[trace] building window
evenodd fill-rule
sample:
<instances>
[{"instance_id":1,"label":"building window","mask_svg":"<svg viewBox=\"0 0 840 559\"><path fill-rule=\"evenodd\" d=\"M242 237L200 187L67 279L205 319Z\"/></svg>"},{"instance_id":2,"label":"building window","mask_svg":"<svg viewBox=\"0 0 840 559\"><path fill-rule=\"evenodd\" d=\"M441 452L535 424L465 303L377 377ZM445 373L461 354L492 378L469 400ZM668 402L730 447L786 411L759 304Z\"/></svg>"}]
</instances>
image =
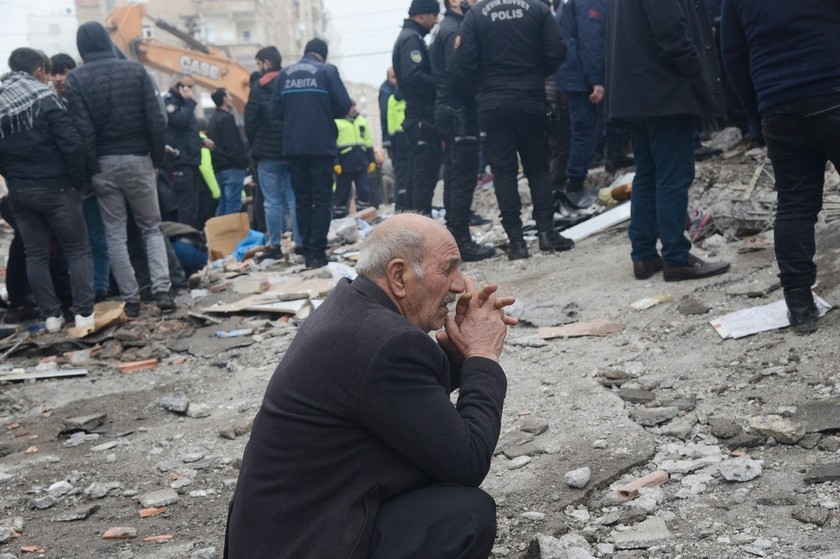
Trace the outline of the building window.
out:
<instances>
[{"instance_id":1,"label":"building window","mask_svg":"<svg viewBox=\"0 0 840 559\"><path fill-rule=\"evenodd\" d=\"M250 42L251 40L251 31L249 30L243 30L242 33L242 38L243 42Z\"/></svg>"}]
</instances>

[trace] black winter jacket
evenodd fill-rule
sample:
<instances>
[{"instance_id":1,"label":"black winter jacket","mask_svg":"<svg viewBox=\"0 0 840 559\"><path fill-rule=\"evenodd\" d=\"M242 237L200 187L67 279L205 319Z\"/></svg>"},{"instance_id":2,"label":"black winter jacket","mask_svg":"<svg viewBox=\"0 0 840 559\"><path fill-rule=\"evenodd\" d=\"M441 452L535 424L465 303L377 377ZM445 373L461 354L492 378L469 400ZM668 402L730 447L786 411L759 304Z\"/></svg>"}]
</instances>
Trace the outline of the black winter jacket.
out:
<instances>
[{"instance_id":1,"label":"black winter jacket","mask_svg":"<svg viewBox=\"0 0 840 559\"><path fill-rule=\"evenodd\" d=\"M164 156L164 139L163 134L165 123L160 102L152 80L142 65L133 61L116 59L110 39L100 24L91 21L79 28L79 38L87 32L87 41L79 40L79 47L85 64L71 71L67 78L66 85L71 114L85 146L89 173L94 174L100 172L96 157L111 155L150 155L155 166L159 168Z\"/></svg>"},{"instance_id":2,"label":"black winter jacket","mask_svg":"<svg viewBox=\"0 0 840 559\"><path fill-rule=\"evenodd\" d=\"M433 117L436 92L435 84L433 80L429 53L423 38L429 32L423 26L411 19L405 19L403 28L396 41L392 55L392 65L396 75L399 88L406 101L406 110L405 114L407 119L429 119Z\"/></svg>"},{"instance_id":3,"label":"black winter jacket","mask_svg":"<svg viewBox=\"0 0 840 559\"><path fill-rule=\"evenodd\" d=\"M455 69L454 64L455 45L459 43L458 37L464 16L451 10L447 9L444 19L440 24L435 39L430 48L430 55L433 78L437 89L436 104L458 108L475 105L475 91L473 83L466 79Z\"/></svg>"},{"instance_id":4,"label":"black winter jacket","mask_svg":"<svg viewBox=\"0 0 840 559\"><path fill-rule=\"evenodd\" d=\"M278 160L282 159L283 145L283 121L274 115L270 108L270 102L275 85L279 69L275 69L263 75L251 88L244 115L246 137L249 141L251 156L255 159L269 159Z\"/></svg>"},{"instance_id":5,"label":"black winter jacket","mask_svg":"<svg viewBox=\"0 0 840 559\"><path fill-rule=\"evenodd\" d=\"M195 113L196 101L192 99L185 99L171 88L164 97L164 104L167 115L167 123L165 131L166 144L179 149L179 155L175 162L176 165L182 165L199 166L201 159L201 150L203 142L199 134L198 122Z\"/></svg>"},{"instance_id":6,"label":"black winter jacket","mask_svg":"<svg viewBox=\"0 0 840 559\"><path fill-rule=\"evenodd\" d=\"M213 169L217 172L234 168L239 169L247 169L249 165L248 156L233 114L217 107L209 121L207 132L208 137L216 144L212 152Z\"/></svg>"},{"instance_id":7,"label":"black winter jacket","mask_svg":"<svg viewBox=\"0 0 840 559\"><path fill-rule=\"evenodd\" d=\"M725 111L718 56L712 35L712 25L703 2L698 3L693 0L608 0L607 5L606 62L606 104L611 118L632 119L678 115L721 116Z\"/></svg>"},{"instance_id":8,"label":"black winter jacket","mask_svg":"<svg viewBox=\"0 0 840 559\"><path fill-rule=\"evenodd\" d=\"M24 190L30 187L45 188L63 188L72 187L81 191L84 181L84 150L81 138L67 111L57 98L46 98L39 101L34 111L35 116L32 127L12 132L11 123L8 119L3 120L0 138L0 173L5 179L10 190Z\"/></svg>"},{"instance_id":9,"label":"black winter jacket","mask_svg":"<svg viewBox=\"0 0 840 559\"><path fill-rule=\"evenodd\" d=\"M566 48L559 27L547 5L540 0L511 0L507 2L490 0L479 3L468 11L461 27L461 39L455 55L455 62L466 78L478 81L479 101L480 106L486 106L500 100L525 100L546 102L545 83L546 77L554 73L566 57Z\"/></svg>"}]
</instances>

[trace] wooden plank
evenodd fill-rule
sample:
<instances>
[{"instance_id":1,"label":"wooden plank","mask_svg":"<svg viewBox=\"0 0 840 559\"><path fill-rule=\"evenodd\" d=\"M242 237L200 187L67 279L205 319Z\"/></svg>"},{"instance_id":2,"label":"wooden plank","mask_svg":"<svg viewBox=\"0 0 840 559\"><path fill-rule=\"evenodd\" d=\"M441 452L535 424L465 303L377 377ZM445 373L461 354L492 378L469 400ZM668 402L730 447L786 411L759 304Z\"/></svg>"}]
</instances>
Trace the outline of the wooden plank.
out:
<instances>
[{"instance_id":1,"label":"wooden plank","mask_svg":"<svg viewBox=\"0 0 840 559\"><path fill-rule=\"evenodd\" d=\"M617 207L604 212L566 230L559 232L562 236L577 242L584 239L604 231L618 224L630 219L630 202L627 202Z\"/></svg>"}]
</instances>

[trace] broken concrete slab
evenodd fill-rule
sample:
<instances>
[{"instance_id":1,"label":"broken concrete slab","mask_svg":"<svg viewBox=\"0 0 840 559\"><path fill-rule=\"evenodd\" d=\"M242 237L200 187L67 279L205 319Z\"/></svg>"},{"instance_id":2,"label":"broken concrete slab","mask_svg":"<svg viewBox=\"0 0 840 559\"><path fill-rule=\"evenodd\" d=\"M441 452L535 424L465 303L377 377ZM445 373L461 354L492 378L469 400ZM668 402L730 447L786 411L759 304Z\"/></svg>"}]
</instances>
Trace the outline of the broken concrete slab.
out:
<instances>
[{"instance_id":1,"label":"broken concrete slab","mask_svg":"<svg viewBox=\"0 0 840 559\"><path fill-rule=\"evenodd\" d=\"M802 425L782 416L771 414L770 415L751 417L749 424L750 429L755 432L767 437L772 437L778 442L784 444L795 444L805 435L805 431Z\"/></svg>"},{"instance_id":2,"label":"broken concrete slab","mask_svg":"<svg viewBox=\"0 0 840 559\"><path fill-rule=\"evenodd\" d=\"M93 504L84 507L56 515L50 519L54 522L70 522L84 520L88 518L97 511L99 510L99 504Z\"/></svg>"},{"instance_id":3,"label":"broken concrete slab","mask_svg":"<svg viewBox=\"0 0 840 559\"><path fill-rule=\"evenodd\" d=\"M166 346L170 351L181 353L188 353L196 357L212 357L230 349L247 347L256 343L252 336L221 338L215 337L215 333L221 328L216 325L212 325L208 327L201 328L170 341Z\"/></svg>"},{"instance_id":4,"label":"broken concrete slab","mask_svg":"<svg viewBox=\"0 0 840 559\"><path fill-rule=\"evenodd\" d=\"M614 531L611 533L616 549L622 550L635 549L646 549L656 545L661 545L673 539L673 535L668 529L664 520L657 517L652 517L640 523L625 531Z\"/></svg>"},{"instance_id":5,"label":"broken concrete slab","mask_svg":"<svg viewBox=\"0 0 840 559\"><path fill-rule=\"evenodd\" d=\"M810 433L840 430L840 397L828 399L812 401L797 405L797 410L792 419L803 426L806 432Z\"/></svg>"},{"instance_id":6,"label":"broken concrete slab","mask_svg":"<svg viewBox=\"0 0 840 559\"><path fill-rule=\"evenodd\" d=\"M140 495L138 498L142 507L145 508L158 508L167 506L178 502L179 496L175 490L171 489L162 489Z\"/></svg>"},{"instance_id":7,"label":"broken concrete slab","mask_svg":"<svg viewBox=\"0 0 840 559\"><path fill-rule=\"evenodd\" d=\"M577 301L565 300L551 300L547 301L532 302L524 301L510 309L509 314L523 323L538 327L552 327L578 322L582 307Z\"/></svg>"},{"instance_id":8,"label":"broken concrete slab","mask_svg":"<svg viewBox=\"0 0 840 559\"><path fill-rule=\"evenodd\" d=\"M69 418L64 419L64 426L63 433L69 433L75 431L84 431L89 432L103 424L107 418L107 413L98 413L88 415Z\"/></svg>"},{"instance_id":9,"label":"broken concrete slab","mask_svg":"<svg viewBox=\"0 0 840 559\"><path fill-rule=\"evenodd\" d=\"M813 467L806 473L803 479L805 483L820 483L840 480L840 463L828 463L826 464L820 464Z\"/></svg>"}]
</instances>

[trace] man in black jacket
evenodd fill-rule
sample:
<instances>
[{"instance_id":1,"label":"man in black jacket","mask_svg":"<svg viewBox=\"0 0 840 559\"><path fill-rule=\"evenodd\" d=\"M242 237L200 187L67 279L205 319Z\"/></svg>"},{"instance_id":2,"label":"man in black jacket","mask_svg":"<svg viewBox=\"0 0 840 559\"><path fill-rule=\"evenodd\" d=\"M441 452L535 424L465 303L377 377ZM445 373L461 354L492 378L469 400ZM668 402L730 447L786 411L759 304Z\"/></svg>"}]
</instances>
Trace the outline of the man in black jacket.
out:
<instances>
[{"instance_id":1,"label":"man in black jacket","mask_svg":"<svg viewBox=\"0 0 840 559\"><path fill-rule=\"evenodd\" d=\"M496 296L494 285L479 289L460 273L457 243L444 227L428 217L406 213L387 219L367 237L356 269L360 275L351 282L343 279L322 305L308 318L273 374L244 455L228 522L226 557L233 559L306 557L376 559L415 557L443 559L488 557L495 537L495 506L491 497L478 488L488 471L499 433L507 377L498 362L508 325L516 323L503 312L514 298ZM452 318L446 306L462 293ZM452 405L449 393L460 387L457 405ZM437 329L436 341L427 334Z\"/></svg>"},{"instance_id":2,"label":"man in black jacket","mask_svg":"<svg viewBox=\"0 0 840 559\"><path fill-rule=\"evenodd\" d=\"M117 59L107 31L99 22L88 22L79 27L77 34L77 47L85 64L71 71L67 78L67 91L71 113L85 145L87 165L99 203L107 235L111 269L126 305L126 314L131 317L138 316L140 308L139 288L131 264L126 244L126 203L130 206L136 222L141 231L148 259L155 301L161 310L174 310L165 245L160 228L160 212L158 203L155 170L162 163L164 154L164 118L155 88L149 75L140 63Z\"/></svg>"},{"instance_id":3,"label":"man in black jacket","mask_svg":"<svg viewBox=\"0 0 840 559\"><path fill-rule=\"evenodd\" d=\"M695 175L695 158L694 126L696 117L719 116L724 112L719 63L712 35L712 26L704 5L690 0L614 0L607 3L606 60L606 86L608 117L626 121L632 129L635 160L637 167L634 181L629 232L634 275L638 280L647 279L664 268L665 281L678 281L703 278L725 273L731 266L725 262L707 263L689 253L691 242L684 234L689 190ZM662 243L662 256L657 251L657 239Z\"/></svg>"},{"instance_id":4,"label":"man in black jacket","mask_svg":"<svg viewBox=\"0 0 840 559\"><path fill-rule=\"evenodd\" d=\"M393 67L388 67L386 74L386 79L380 86L378 93L378 102L380 113L380 120L382 143L382 148L386 151L388 156L391 157L390 151L392 138L388 130L387 120L388 112L388 99L396 92L397 88L396 76Z\"/></svg>"},{"instance_id":5,"label":"man in black jacket","mask_svg":"<svg viewBox=\"0 0 840 559\"><path fill-rule=\"evenodd\" d=\"M435 126L444 139L443 161L444 165L444 201L446 224L458 243L461 257L466 262L483 260L494 255L494 247L476 244L472 239L469 227L471 210L479 160L479 134L475 101L475 89L472 84L463 80L454 66L454 53L464 15L461 0L447 0L445 16L439 27L436 38L431 46L430 54L433 77L436 85ZM470 0L462 4L467 9L477 1Z\"/></svg>"},{"instance_id":6,"label":"man in black jacket","mask_svg":"<svg viewBox=\"0 0 840 559\"><path fill-rule=\"evenodd\" d=\"M405 119L402 125L408 143L409 177L405 199L406 207L396 209L412 209L430 215L432 200L440 171L441 155L441 138L434 125L434 104L436 92L428 50L423 39L435 25L439 16L440 6L437 0L412 0L409 10L409 18L404 20L403 28L395 43L392 56L392 63L400 91L406 102Z\"/></svg>"},{"instance_id":7,"label":"man in black jacket","mask_svg":"<svg viewBox=\"0 0 840 559\"><path fill-rule=\"evenodd\" d=\"M269 46L259 50L256 55L256 61L261 75L250 91L248 102L245 109L245 132L250 144L250 156L257 161L257 170L259 187L264 199L265 218L267 226L269 247L264 253L263 257L280 258L283 254L280 243L289 222L293 233L296 251L302 252L302 240L297 224L295 196L292 188L288 161L283 158L283 121L270 110L270 100L276 84L276 78L281 69L282 57L276 46Z\"/></svg>"},{"instance_id":8,"label":"man in black jacket","mask_svg":"<svg viewBox=\"0 0 840 559\"><path fill-rule=\"evenodd\" d=\"M469 11L465 17L456 51L456 63L467 79L477 81L479 97L478 111L482 130L487 134L485 152L495 177L495 190L503 225L509 240L508 259L529 258L522 231L521 206L517 181L518 153L528 180L533 204L533 217L537 225L540 250L559 251L571 249L574 243L558 234L554 228L552 190L549 171L548 110L545 89L546 77L554 73L564 59L566 50L559 28L548 5L540 0L516 0L509 2L484 2Z\"/></svg>"},{"instance_id":9,"label":"man in black jacket","mask_svg":"<svg viewBox=\"0 0 840 559\"><path fill-rule=\"evenodd\" d=\"M171 172L170 178L177 208L177 221L203 230L203 223L199 223L200 188L202 179L198 169L201 159L202 140L199 134L199 126L195 113L196 103L194 90L195 84L191 74L179 73L172 76L169 91L163 96L167 119L165 134L166 144L179 150Z\"/></svg>"},{"instance_id":10,"label":"man in black jacket","mask_svg":"<svg viewBox=\"0 0 840 559\"><path fill-rule=\"evenodd\" d=\"M85 179L82 141L62 101L47 84L46 61L42 54L30 48L20 48L13 51L8 62L11 73L4 76L0 86L0 174L4 176L9 189L9 202L25 247L27 277L48 332L58 332L64 324L62 309L50 275L50 230L66 253L77 327L94 327L93 265L83 213L81 189Z\"/></svg>"},{"instance_id":11,"label":"man in black jacket","mask_svg":"<svg viewBox=\"0 0 840 559\"><path fill-rule=\"evenodd\" d=\"M239 212L241 208L241 196L249 162L247 153L234 117L231 111L233 106L232 98L225 88L219 88L210 95L216 106L216 110L209 120L207 134L215 145L212 155L213 168L222 192L216 215L220 216Z\"/></svg>"},{"instance_id":12,"label":"man in black jacket","mask_svg":"<svg viewBox=\"0 0 840 559\"><path fill-rule=\"evenodd\" d=\"M722 11L722 45L725 63L736 91L749 112L759 110L762 115L763 132L774 171L778 201L774 227L775 251L790 322L795 332L803 334L816 331L818 314L811 289L816 281L817 269L814 260L816 248L814 227L822 207L826 162L830 161L840 170L840 13L836 0L815 0L746 2L739 0L724 0Z\"/></svg>"}]
</instances>

